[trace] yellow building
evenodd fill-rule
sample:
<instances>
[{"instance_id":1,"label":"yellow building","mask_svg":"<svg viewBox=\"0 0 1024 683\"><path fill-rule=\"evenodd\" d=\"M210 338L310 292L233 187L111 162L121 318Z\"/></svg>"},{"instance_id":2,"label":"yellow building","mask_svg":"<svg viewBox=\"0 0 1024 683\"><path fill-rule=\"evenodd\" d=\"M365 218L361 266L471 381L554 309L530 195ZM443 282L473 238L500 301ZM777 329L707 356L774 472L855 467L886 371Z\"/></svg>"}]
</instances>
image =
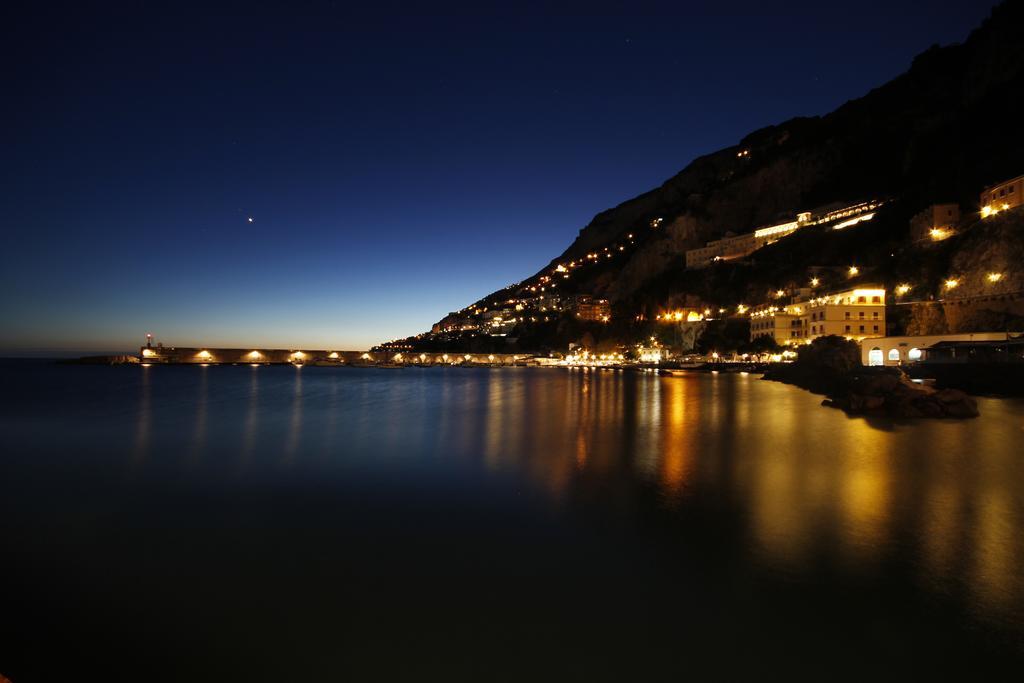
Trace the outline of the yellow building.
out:
<instances>
[{"instance_id":1,"label":"yellow building","mask_svg":"<svg viewBox=\"0 0 1024 683\"><path fill-rule=\"evenodd\" d=\"M802 298L785 305L765 305L752 309L750 314L751 324L750 334L751 340L764 335L769 335L780 345L805 344L820 336L837 335L856 340L872 337L881 337L885 335L885 289L878 287L862 287L811 298Z\"/></svg>"},{"instance_id":2,"label":"yellow building","mask_svg":"<svg viewBox=\"0 0 1024 683\"><path fill-rule=\"evenodd\" d=\"M1019 176L1015 178L987 188L980 194L981 217L987 217L1001 211L1017 207L1022 204L1022 193L1024 193L1024 176Z\"/></svg>"},{"instance_id":3,"label":"yellow building","mask_svg":"<svg viewBox=\"0 0 1024 683\"><path fill-rule=\"evenodd\" d=\"M952 236L960 219L960 210L958 204L936 204L928 207L917 214L910 220L911 238L915 241L940 241Z\"/></svg>"}]
</instances>

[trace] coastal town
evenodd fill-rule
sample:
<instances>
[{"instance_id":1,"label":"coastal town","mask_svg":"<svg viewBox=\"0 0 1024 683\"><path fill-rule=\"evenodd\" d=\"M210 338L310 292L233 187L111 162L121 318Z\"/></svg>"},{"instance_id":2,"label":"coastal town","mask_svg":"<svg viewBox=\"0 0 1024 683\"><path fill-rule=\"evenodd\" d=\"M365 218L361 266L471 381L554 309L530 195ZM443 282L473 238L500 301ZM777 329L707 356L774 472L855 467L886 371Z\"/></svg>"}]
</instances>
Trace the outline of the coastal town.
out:
<instances>
[{"instance_id":1,"label":"coastal town","mask_svg":"<svg viewBox=\"0 0 1024 683\"><path fill-rule=\"evenodd\" d=\"M102 678L112 681L525 681L1004 680L1024 664L1024 144L1014 133L1024 112L1024 0L955 0L927 5L897 1L880 5L762 3L443 4L336 3L11 3L3 307L0 364L0 541L4 550L0 683Z\"/></svg>"},{"instance_id":2,"label":"coastal town","mask_svg":"<svg viewBox=\"0 0 1024 683\"><path fill-rule=\"evenodd\" d=\"M939 275L938 286L930 290L924 282L877 279L871 268L857 265L856 253L846 267L814 267L790 277L758 301L705 300L625 312L627 336L612 343L595 344L590 330L606 329L616 321L616 309L607 298L571 289L572 279L633 249L640 229L578 258L555 263L549 270L503 290L503 299L493 296L442 318L430 332L359 351L320 349L229 349L166 347L149 338L134 360L145 364L277 364L396 368L414 366L507 367L532 366L738 371L794 360L800 348L832 335L858 344L862 366L899 366L912 375L926 377L948 371L977 372L977 364L1024 365L1024 330L1011 324L934 331L919 322L938 306L960 311L995 310L1008 315L990 319L1008 321L1024 312L1024 293L1020 287L1019 264L991 263L979 272L951 272ZM891 200L879 198L847 204L835 203L796 214L792 220L758 227L744 234L729 234L683 253L685 271L703 271L756 258L759 251L807 231L855 231L870 223ZM933 204L915 211L908 224L909 248L921 254L996 219L1009 219L1020 230L1024 175L984 188L977 206L962 211L958 203ZM566 323L577 325L581 337L556 350L518 349L517 342L529 329ZM661 230L665 218L655 216L643 226L649 231ZM732 336L714 334L714 330L729 330Z\"/></svg>"},{"instance_id":3,"label":"coastal town","mask_svg":"<svg viewBox=\"0 0 1024 683\"><path fill-rule=\"evenodd\" d=\"M919 281L881 279L852 254L847 267L811 267L801 274L793 273L776 289L765 292L762 301L692 301L688 304L625 312L639 339L600 350L576 343L556 354L565 364L606 365L622 362L656 363L748 361L751 357L766 362L787 360L795 349L827 335L836 335L860 344L864 366L893 366L948 359L959 349L964 358L990 357L985 348L1009 349L1022 329L1018 326L983 326L930 333L911 319L926 317L929 309L982 310L1006 314L995 319L1005 321L1024 313L1024 293L1020 286L1019 264L995 260L976 272L953 271L939 274L935 288ZM562 293L573 277L634 247L638 233L630 231L620 240L577 258L554 264L548 271L504 290L510 295L504 301L493 297L446 316L429 333L379 346L378 351L409 350L473 338L509 338L529 327L560 317L598 326L609 326L615 315L609 301L587 293ZM730 234L684 253L686 270L702 270L757 257L757 252L811 227L826 231L855 231L872 221L888 199L875 199L849 204L836 203L796 214L791 221L758 227L740 235ZM997 218L1009 219L1019 231L1024 175L982 189L976 206L963 209L956 203L935 204L916 209L908 224L908 249L919 259L956 236L962 236ZM747 344L735 343L733 348L710 348L698 343L707 327L728 321L744 324ZM652 232L661 228L664 219L656 216L645 227ZM1024 360L1009 352L1003 354L1007 361Z\"/></svg>"}]
</instances>

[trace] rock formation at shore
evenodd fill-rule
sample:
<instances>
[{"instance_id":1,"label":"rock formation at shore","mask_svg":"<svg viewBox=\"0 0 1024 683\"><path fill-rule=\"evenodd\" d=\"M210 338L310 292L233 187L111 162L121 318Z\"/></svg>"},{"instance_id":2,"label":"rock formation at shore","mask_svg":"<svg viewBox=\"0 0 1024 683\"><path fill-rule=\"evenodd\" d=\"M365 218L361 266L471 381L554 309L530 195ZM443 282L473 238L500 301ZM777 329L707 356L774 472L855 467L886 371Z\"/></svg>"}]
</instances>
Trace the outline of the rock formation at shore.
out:
<instances>
[{"instance_id":1,"label":"rock formation at shore","mask_svg":"<svg viewBox=\"0 0 1024 683\"><path fill-rule=\"evenodd\" d=\"M963 392L955 389L936 389L913 381L898 368L869 368L861 366L859 348L855 343L836 336L821 337L801 350L796 361L790 364L778 364L767 369L763 378L791 384L827 396L822 405L839 408L851 414L876 414L899 418L921 418L925 417L964 418L977 417L979 413L975 400Z\"/></svg>"}]
</instances>

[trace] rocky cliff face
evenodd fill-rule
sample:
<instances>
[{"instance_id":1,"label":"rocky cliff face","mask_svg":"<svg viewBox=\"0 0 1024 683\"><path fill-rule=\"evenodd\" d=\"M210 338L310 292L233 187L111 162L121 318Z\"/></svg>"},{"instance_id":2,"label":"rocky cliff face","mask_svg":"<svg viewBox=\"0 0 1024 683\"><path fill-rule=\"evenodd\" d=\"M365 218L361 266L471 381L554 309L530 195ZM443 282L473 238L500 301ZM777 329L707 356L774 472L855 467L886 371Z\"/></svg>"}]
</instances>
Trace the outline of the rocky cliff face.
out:
<instances>
[{"instance_id":1,"label":"rocky cliff face","mask_svg":"<svg viewBox=\"0 0 1024 683\"><path fill-rule=\"evenodd\" d=\"M944 291L941 280L929 285L937 291L943 291L943 296L935 300L912 306L906 325L906 334L940 334L995 330L1024 331L1024 212L1023 208L964 225L961 233L938 248L928 249L919 258L936 260L934 271L958 282L956 288Z\"/></svg>"},{"instance_id":2,"label":"rocky cliff face","mask_svg":"<svg viewBox=\"0 0 1024 683\"><path fill-rule=\"evenodd\" d=\"M576 271L561 291L594 294L641 309L653 295L646 287L658 280L657 297L685 297L692 281L672 275L682 270L684 252L730 232L742 233L827 203L887 197L902 205L907 216L930 203L957 201L966 209L975 209L981 187L1024 172L1024 138L1018 131L1024 108L1024 1L1012 0L1003 4L961 45L934 47L916 58L907 73L822 117L796 119L751 133L735 146L697 159L659 187L598 215L582 229L575 241L546 267L521 283L529 287L560 263L580 258L634 235L630 248L596 267ZM877 239L901 239L905 216ZM794 271L815 264L809 257L794 258L789 265ZM481 299L478 304L509 296L511 289ZM756 301L763 291L736 293Z\"/></svg>"}]
</instances>

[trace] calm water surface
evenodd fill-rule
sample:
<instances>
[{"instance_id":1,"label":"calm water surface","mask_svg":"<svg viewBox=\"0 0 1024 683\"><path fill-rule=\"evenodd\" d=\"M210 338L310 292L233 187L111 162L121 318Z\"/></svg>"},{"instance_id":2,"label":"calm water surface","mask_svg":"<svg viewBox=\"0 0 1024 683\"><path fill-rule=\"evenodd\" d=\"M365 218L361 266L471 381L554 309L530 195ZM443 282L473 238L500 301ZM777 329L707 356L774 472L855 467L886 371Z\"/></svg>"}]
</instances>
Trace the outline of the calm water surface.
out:
<instances>
[{"instance_id":1,"label":"calm water surface","mask_svg":"<svg viewBox=\"0 0 1024 683\"><path fill-rule=\"evenodd\" d=\"M272 367L92 367L10 362L0 365L0 579L0 671L16 683L73 679L268 681L407 680L574 680L903 679L929 676L1018 680L1024 648L1024 402L981 399L982 418L968 422L875 423L818 406L821 397L744 374L667 377L630 373L526 369L348 369Z\"/></svg>"}]
</instances>

